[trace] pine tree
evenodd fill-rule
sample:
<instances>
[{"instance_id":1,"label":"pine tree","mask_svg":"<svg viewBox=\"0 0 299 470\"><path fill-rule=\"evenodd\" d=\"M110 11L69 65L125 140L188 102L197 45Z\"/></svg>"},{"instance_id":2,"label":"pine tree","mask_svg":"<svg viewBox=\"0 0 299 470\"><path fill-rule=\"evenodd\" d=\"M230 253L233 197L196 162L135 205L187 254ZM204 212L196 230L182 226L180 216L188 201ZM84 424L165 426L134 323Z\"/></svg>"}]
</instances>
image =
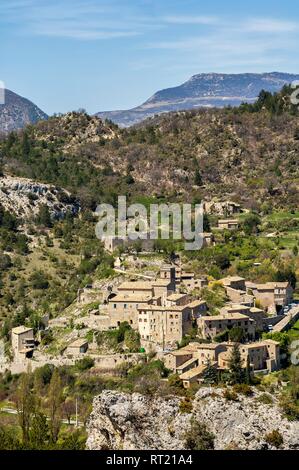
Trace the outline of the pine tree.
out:
<instances>
[{"instance_id":1,"label":"pine tree","mask_svg":"<svg viewBox=\"0 0 299 470\"><path fill-rule=\"evenodd\" d=\"M28 156L30 152L30 142L28 134L25 130L23 134L22 145L22 151L23 157L28 157Z\"/></svg>"},{"instance_id":2,"label":"pine tree","mask_svg":"<svg viewBox=\"0 0 299 470\"><path fill-rule=\"evenodd\" d=\"M206 365L206 368L203 374L204 383L211 385L213 384L217 384L218 382L218 372L215 366L212 365L210 358L209 358Z\"/></svg>"},{"instance_id":3,"label":"pine tree","mask_svg":"<svg viewBox=\"0 0 299 470\"><path fill-rule=\"evenodd\" d=\"M203 184L202 176L198 168L197 170L196 168L194 181L195 185L200 186L204 185Z\"/></svg>"},{"instance_id":4,"label":"pine tree","mask_svg":"<svg viewBox=\"0 0 299 470\"><path fill-rule=\"evenodd\" d=\"M231 351L231 352L229 360L229 377L231 385L240 384L244 382L244 377L243 362L241 356L240 349L238 343L235 343Z\"/></svg>"}]
</instances>

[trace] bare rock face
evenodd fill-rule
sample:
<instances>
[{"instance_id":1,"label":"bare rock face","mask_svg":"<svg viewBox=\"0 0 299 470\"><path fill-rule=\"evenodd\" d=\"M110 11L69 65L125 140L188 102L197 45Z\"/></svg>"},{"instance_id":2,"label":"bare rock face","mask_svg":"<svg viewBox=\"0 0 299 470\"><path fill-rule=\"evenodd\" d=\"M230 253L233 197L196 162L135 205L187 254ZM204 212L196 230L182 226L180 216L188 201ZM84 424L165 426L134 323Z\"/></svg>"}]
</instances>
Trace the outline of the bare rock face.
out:
<instances>
[{"instance_id":1,"label":"bare rock face","mask_svg":"<svg viewBox=\"0 0 299 470\"><path fill-rule=\"evenodd\" d=\"M186 450L184 434L190 427L190 423L192 418L207 425L209 431L215 435L214 445L216 450L233 449L251 450L270 449L275 449L265 440L265 436L274 430L278 430L283 437L282 449L299 449L299 422L290 422L282 416L275 397L272 404L264 404L258 401L261 392L255 391L254 396L249 398L239 394L238 401L227 401L223 396L223 389L201 388L194 399L192 414L182 414L179 410L180 398L176 397L165 398L144 396L136 393L130 394L111 391L105 391L99 396L94 399L93 408L87 427L88 435L87 448L91 450L111 449L116 450Z\"/></svg>"},{"instance_id":2,"label":"bare rock face","mask_svg":"<svg viewBox=\"0 0 299 470\"><path fill-rule=\"evenodd\" d=\"M56 218L61 218L68 212L76 213L79 209L79 205L70 195L67 191L50 185L33 181L29 179L10 176L4 176L0 178L0 204L8 211L13 213L17 216L23 218L34 216L38 214L41 205L47 205L51 214Z\"/></svg>"},{"instance_id":3,"label":"bare rock face","mask_svg":"<svg viewBox=\"0 0 299 470\"><path fill-rule=\"evenodd\" d=\"M286 449L299 449L299 422L291 422L284 418L278 406L277 399L272 396L273 404L263 404L257 400L263 393L255 391L253 397L238 396L238 401L228 401L223 398L223 392L220 388L212 392L208 389L201 389L197 394L194 402L193 411L194 415L199 422L204 422L209 426L209 430L215 435L215 449L222 449L234 448L248 450L259 450L272 448L265 440L265 436L274 430L278 430L283 437L284 442L281 448Z\"/></svg>"},{"instance_id":4,"label":"bare rock face","mask_svg":"<svg viewBox=\"0 0 299 470\"><path fill-rule=\"evenodd\" d=\"M93 408L87 428L88 434L87 448L91 450L101 450L105 449L122 450L142 450L149 449L170 450L183 449L182 430L187 426L189 419L188 415L179 415L178 410L180 399L176 398L166 399L149 397L134 393L132 395L128 394L111 391L104 391L99 397L94 398Z\"/></svg>"}]
</instances>

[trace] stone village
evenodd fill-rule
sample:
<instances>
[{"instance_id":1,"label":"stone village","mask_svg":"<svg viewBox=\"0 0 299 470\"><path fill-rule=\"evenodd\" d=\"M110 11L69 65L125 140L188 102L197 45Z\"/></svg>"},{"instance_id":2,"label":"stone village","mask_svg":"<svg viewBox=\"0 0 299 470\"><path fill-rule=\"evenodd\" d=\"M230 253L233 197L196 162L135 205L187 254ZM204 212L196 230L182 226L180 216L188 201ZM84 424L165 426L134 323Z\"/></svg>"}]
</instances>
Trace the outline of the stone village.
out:
<instances>
[{"instance_id":1,"label":"stone village","mask_svg":"<svg viewBox=\"0 0 299 470\"><path fill-rule=\"evenodd\" d=\"M62 355L51 359L55 365L68 364L85 355L93 357L99 369L114 368L126 361L137 362L144 359L144 353L155 353L171 371L178 374L185 388L200 381L208 364L212 364L219 372L228 369L230 352L234 344L230 337L230 332L237 331L240 336L240 350L244 365L249 365L252 372L267 373L281 369L281 354L279 343L270 339L260 340L262 332L273 331L285 331L299 316L299 307L293 304L289 313L284 312L292 302L293 290L288 282L269 282L265 284L255 284L241 277L232 276L216 281L225 290L227 301L216 315L212 315L208 308L206 301L201 298L201 290L209 287L211 283L207 278L199 278L192 272L186 272L179 261L167 264L161 262L157 273L154 277L146 276L137 277L125 271L120 258L116 258L115 270L118 274L113 283L99 293L103 301L96 311L91 312L93 330L102 331L116 329L124 322L139 333L141 346L140 353L132 354L112 354L100 355L95 353L90 342L78 330L76 338L69 342ZM19 372L26 369L29 362L33 368L51 360L38 354L38 341L32 328L20 326L12 329L11 336L13 359L12 365L1 364L2 369L9 368L13 371ZM94 286L88 286L78 292L77 305L87 305L94 293ZM114 252L121 242L115 236L115 240L105 240L106 251ZM218 227L234 230L237 222L233 219L223 219ZM52 326L64 320L59 318L50 320L45 316L42 328L46 331ZM205 244L214 243L212 234L204 234ZM178 348L184 338L192 335L192 339L186 346ZM231 212L239 209L233 206Z\"/></svg>"}]
</instances>

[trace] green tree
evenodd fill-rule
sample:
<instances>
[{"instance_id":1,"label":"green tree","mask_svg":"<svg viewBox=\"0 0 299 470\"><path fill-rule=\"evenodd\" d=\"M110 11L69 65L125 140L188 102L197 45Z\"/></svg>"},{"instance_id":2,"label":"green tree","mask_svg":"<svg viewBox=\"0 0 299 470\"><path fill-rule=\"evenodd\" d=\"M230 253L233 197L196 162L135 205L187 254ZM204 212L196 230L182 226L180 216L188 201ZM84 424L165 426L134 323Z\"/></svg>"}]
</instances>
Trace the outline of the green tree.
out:
<instances>
[{"instance_id":1,"label":"green tree","mask_svg":"<svg viewBox=\"0 0 299 470\"><path fill-rule=\"evenodd\" d=\"M202 186L203 182L202 176L200 170L197 168L195 172L194 183L194 184L198 186Z\"/></svg>"},{"instance_id":2,"label":"green tree","mask_svg":"<svg viewBox=\"0 0 299 470\"><path fill-rule=\"evenodd\" d=\"M30 437L30 431L31 421L33 417L36 407L34 395L32 391L32 375L29 369L28 372L21 375L20 384L17 390L17 408L20 426L22 431L22 439L24 444L28 444Z\"/></svg>"},{"instance_id":3,"label":"green tree","mask_svg":"<svg viewBox=\"0 0 299 470\"><path fill-rule=\"evenodd\" d=\"M211 385L219 383L218 382L218 373L217 368L213 365L212 364L210 358L209 358L207 362L206 368L203 374L203 377L204 383Z\"/></svg>"},{"instance_id":4,"label":"green tree","mask_svg":"<svg viewBox=\"0 0 299 470\"><path fill-rule=\"evenodd\" d=\"M235 343L232 348L229 359L229 380L232 385L244 383L244 378L243 361L241 357L240 349L239 344Z\"/></svg>"},{"instance_id":5,"label":"green tree","mask_svg":"<svg viewBox=\"0 0 299 470\"><path fill-rule=\"evenodd\" d=\"M48 398L48 406L50 422L50 436L51 442L55 443L57 441L61 423L60 418L61 405L63 401L62 392L62 387L60 375L58 369L54 369L51 379L49 387Z\"/></svg>"},{"instance_id":6,"label":"green tree","mask_svg":"<svg viewBox=\"0 0 299 470\"><path fill-rule=\"evenodd\" d=\"M53 224L52 221L51 215L48 207L46 204L42 204L39 209L39 212L37 216L37 223L47 228L51 228Z\"/></svg>"},{"instance_id":7,"label":"green tree","mask_svg":"<svg viewBox=\"0 0 299 470\"><path fill-rule=\"evenodd\" d=\"M246 215L243 221L243 227L244 231L247 236L254 234L256 234L261 223L261 219L260 218L257 214L253 213L250 213Z\"/></svg>"},{"instance_id":8,"label":"green tree","mask_svg":"<svg viewBox=\"0 0 299 470\"><path fill-rule=\"evenodd\" d=\"M48 443L49 439L49 427L47 422L47 418L42 412L38 412L33 416L30 432L30 442L32 447L36 449L40 450Z\"/></svg>"}]
</instances>

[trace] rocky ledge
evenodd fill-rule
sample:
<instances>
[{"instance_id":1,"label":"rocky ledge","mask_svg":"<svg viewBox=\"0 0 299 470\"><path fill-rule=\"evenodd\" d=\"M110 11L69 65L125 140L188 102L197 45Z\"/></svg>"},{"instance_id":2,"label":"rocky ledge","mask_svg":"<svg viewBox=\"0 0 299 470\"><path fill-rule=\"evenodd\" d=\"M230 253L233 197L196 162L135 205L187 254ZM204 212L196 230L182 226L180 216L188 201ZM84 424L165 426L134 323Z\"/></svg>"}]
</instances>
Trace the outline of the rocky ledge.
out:
<instances>
[{"instance_id":1,"label":"rocky ledge","mask_svg":"<svg viewBox=\"0 0 299 470\"><path fill-rule=\"evenodd\" d=\"M255 391L253 396L249 397L239 395L237 401L229 401L223 397L223 389L202 388L197 392L191 413L181 413L179 407L181 399L177 397L156 397L144 396L137 393L129 394L112 391L103 391L101 395L94 399L93 408L87 427L88 435L87 448L91 450L111 449L116 450L165 450L186 449L184 432L189 429L192 418L207 425L209 431L215 435L214 447L219 450L232 449L252 450L269 449L275 449L265 440L265 436L276 429L283 437L282 449L299 449L299 422L290 422L282 416L275 397L272 404L265 404L259 401L262 392Z\"/></svg>"},{"instance_id":2,"label":"rocky ledge","mask_svg":"<svg viewBox=\"0 0 299 470\"><path fill-rule=\"evenodd\" d=\"M0 204L8 211L13 213L17 216L23 218L35 216L39 211L41 205L47 205L51 214L56 218L61 218L68 212L76 213L79 209L79 204L66 190L50 185L33 181L29 179L6 175L0 178Z\"/></svg>"}]
</instances>

